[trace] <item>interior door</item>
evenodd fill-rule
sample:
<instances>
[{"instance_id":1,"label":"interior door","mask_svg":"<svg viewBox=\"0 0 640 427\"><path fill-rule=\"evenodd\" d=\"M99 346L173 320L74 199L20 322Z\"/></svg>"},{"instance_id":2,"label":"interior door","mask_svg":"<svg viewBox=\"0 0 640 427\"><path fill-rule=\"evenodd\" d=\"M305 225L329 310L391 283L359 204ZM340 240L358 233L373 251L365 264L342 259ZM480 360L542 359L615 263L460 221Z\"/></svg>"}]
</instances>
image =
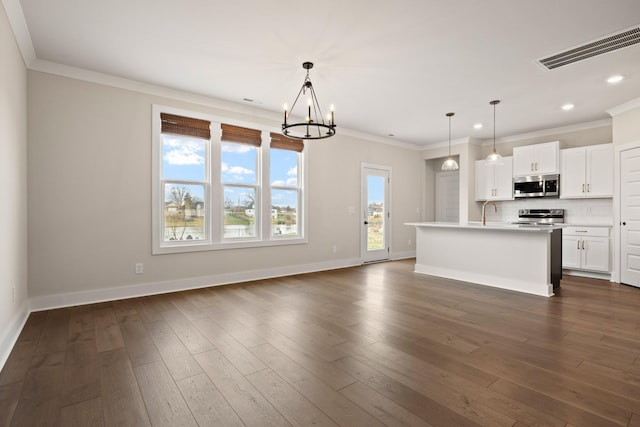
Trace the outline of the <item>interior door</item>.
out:
<instances>
[{"instance_id":1,"label":"interior door","mask_svg":"<svg viewBox=\"0 0 640 427\"><path fill-rule=\"evenodd\" d=\"M640 287L640 148L620 151L620 211L621 215L620 234L620 278L622 283Z\"/></svg>"},{"instance_id":2,"label":"interior door","mask_svg":"<svg viewBox=\"0 0 640 427\"><path fill-rule=\"evenodd\" d=\"M436 181L435 204L435 216L436 222L459 222L459 171L451 171L449 172L436 172L435 181Z\"/></svg>"},{"instance_id":3,"label":"interior door","mask_svg":"<svg viewBox=\"0 0 640 427\"><path fill-rule=\"evenodd\" d=\"M389 260L390 225L389 200L390 168L381 166L363 165L361 172L361 256L363 262L369 262Z\"/></svg>"}]
</instances>

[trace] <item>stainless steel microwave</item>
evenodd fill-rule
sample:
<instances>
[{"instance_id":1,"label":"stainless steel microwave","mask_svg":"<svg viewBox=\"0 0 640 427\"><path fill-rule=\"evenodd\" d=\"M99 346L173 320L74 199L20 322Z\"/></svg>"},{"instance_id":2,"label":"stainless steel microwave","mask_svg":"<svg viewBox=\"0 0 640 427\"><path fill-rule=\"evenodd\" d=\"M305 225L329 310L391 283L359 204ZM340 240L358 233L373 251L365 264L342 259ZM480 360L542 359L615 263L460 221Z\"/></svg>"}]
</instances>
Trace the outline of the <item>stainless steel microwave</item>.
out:
<instances>
[{"instance_id":1,"label":"stainless steel microwave","mask_svg":"<svg viewBox=\"0 0 640 427\"><path fill-rule=\"evenodd\" d=\"M554 174L552 175L537 175L521 177L517 177L513 179L513 192L514 198L533 198L537 197L558 198L559 196L559 174Z\"/></svg>"}]
</instances>

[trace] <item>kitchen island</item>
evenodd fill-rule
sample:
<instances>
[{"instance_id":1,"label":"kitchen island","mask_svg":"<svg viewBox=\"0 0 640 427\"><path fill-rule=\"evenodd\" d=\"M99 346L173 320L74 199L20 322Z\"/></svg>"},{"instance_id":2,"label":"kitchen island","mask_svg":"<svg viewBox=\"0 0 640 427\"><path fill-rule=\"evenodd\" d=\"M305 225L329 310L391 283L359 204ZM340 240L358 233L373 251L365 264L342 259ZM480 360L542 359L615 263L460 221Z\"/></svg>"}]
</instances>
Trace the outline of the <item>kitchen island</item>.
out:
<instances>
[{"instance_id":1,"label":"kitchen island","mask_svg":"<svg viewBox=\"0 0 640 427\"><path fill-rule=\"evenodd\" d=\"M558 226L538 226L497 223L483 225L479 223L449 223L426 222L405 224L416 227L416 257L415 272L548 297L554 295L554 291L559 289L562 272L562 228Z\"/></svg>"}]
</instances>

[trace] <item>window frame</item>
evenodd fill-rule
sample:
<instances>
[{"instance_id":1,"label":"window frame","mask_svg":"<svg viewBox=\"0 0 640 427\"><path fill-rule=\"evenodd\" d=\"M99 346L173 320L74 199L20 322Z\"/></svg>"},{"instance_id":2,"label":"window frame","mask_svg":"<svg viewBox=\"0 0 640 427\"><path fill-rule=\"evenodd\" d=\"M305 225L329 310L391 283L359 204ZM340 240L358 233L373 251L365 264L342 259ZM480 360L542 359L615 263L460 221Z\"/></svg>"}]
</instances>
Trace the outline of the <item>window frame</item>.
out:
<instances>
[{"instance_id":1,"label":"window frame","mask_svg":"<svg viewBox=\"0 0 640 427\"><path fill-rule=\"evenodd\" d=\"M152 255L190 252L275 246L308 243L307 220L307 209L308 201L306 196L307 180L306 172L307 156L305 152L298 153L298 224L299 234L292 236L271 236L271 229L270 137L270 133L281 131L271 127L163 105L152 104L152 213ZM176 179L162 180L162 162L161 113L165 113L205 120L211 122L211 138L207 146L206 185L208 192L205 196L205 224L207 239L165 242L163 238L164 212L164 181L174 182ZM256 205L260 207L259 216L256 220L256 237L246 238L224 238L224 199L221 169L221 123L242 127L261 130L262 144L257 149L256 185L248 186L256 189ZM184 183L188 180L176 180Z\"/></svg>"}]
</instances>

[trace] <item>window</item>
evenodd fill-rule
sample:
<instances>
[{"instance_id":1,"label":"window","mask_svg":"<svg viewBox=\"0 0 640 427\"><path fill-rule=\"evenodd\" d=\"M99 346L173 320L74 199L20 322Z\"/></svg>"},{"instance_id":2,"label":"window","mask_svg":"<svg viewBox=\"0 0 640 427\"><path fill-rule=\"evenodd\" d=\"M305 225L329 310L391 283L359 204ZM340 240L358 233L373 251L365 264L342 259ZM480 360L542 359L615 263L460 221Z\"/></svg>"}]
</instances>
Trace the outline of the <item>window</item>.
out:
<instances>
[{"instance_id":1,"label":"window","mask_svg":"<svg viewBox=\"0 0 640 427\"><path fill-rule=\"evenodd\" d=\"M279 134L271 133L270 154L271 215L271 234L275 237L282 236L287 237L299 235L298 221L299 205L301 198L301 191L298 178L300 174L300 154L304 147L302 142L288 138Z\"/></svg>"},{"instance_id":2,"label":"window","mask_svg":"<svg viewBox=\"0 0 640 427\"><path fill-rule=\"evenodd\" d=\"M304 222L304 144L276 133L269 133L246 123L225 124L226 120L201 114L153 105L153 254L302 243L306 242Z\"/></svg>"},{"instance_id":3,"label":"window","mask_svg":"<svg viewBox=\"0 0 640 427\"><path fill-rule=\"evenodd\" d=\"M261 131L222 124L221 153L221 178L223 189L224 223L224 238L255 238L258 234L256 226L260 219L260 212L258 200L258 150L261 145Z\"/></svg>"},{"instance_id":4,"label":"window","mask_svg":"<svg viewBox=\"0 0 640 427\"><path fill-rule=\"evenodd\" d=\"M207 226L205 221L209 196L209 186L207 178L210 136L210 122L186 117L161 113L161 150L162 156L161 171L161 191L163 195L162 220L162 242L194 240L208 240Z\"/></svg>"}]
</instances>

